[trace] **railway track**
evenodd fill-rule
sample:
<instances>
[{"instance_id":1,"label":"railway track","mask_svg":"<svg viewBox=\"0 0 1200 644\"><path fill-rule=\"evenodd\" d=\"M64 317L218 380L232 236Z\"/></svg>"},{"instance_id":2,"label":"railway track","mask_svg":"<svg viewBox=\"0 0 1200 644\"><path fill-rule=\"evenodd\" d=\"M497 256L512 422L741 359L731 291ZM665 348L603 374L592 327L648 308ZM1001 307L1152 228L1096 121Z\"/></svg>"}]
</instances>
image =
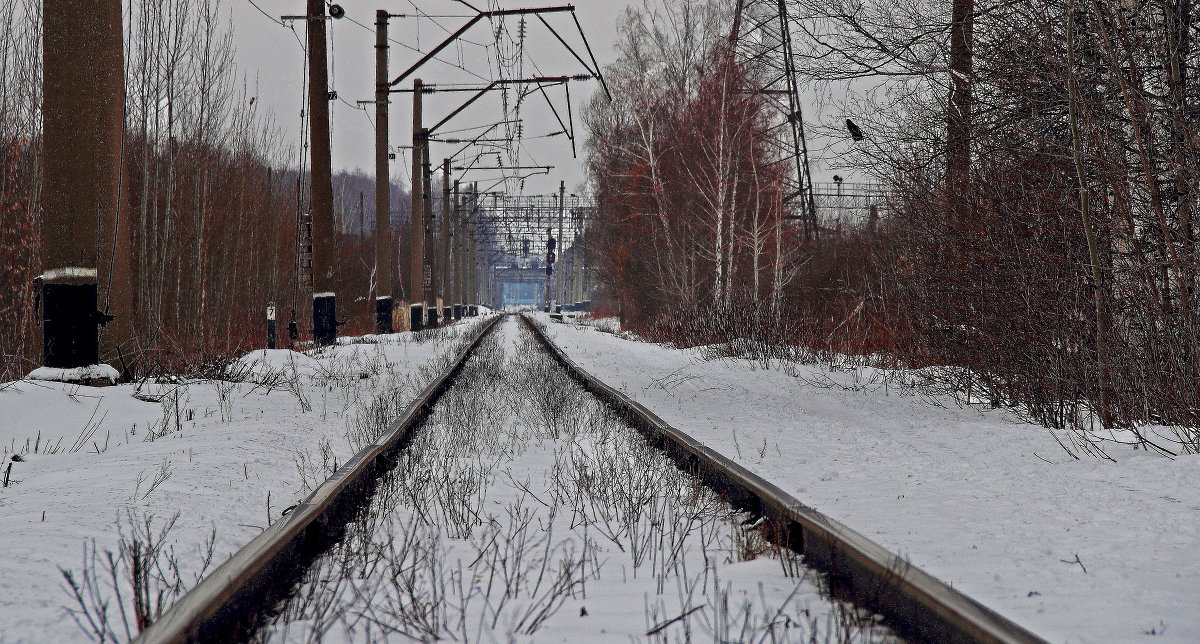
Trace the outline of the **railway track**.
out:
<instances>
[{"instance_id":1,"label":"railway track","mask_svg":"<svg viewBox=\"0 0 1200 644\"><path fill-rule=\"evenodd\" d=\"M349 640L402 639L531 639L564 627L581 641L600 637L605 618L632 621L628 595L641 593L642 625L628 632L663 640L687 639L702 634L726 640L807 641L823 618L837 641L892 641L1035 642L1042 640L702 445L572 363L526 316L502 326L498 316L481 325L399 418L300 505L212 573L138 637L138 642L323 639L339 623L338 635ZM737 577L710 562L734 562L761 558L756 599L751 584L739 590ZM855 603L866 611L835 602L814 612L797 599L816 590ZM512 472L547 471L540 480Z\"/></svg>"}]
</instances>

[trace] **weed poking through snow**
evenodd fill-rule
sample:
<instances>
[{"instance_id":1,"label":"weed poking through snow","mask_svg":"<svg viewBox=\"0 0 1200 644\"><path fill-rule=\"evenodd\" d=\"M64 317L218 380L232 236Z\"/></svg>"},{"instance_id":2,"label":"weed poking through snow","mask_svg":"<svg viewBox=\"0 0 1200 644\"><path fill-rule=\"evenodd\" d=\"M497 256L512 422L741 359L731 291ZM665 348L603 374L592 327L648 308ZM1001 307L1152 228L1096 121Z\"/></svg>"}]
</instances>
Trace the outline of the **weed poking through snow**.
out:
<instances>
[{"instance_id":1,"label":"weed poking through snow","mask_svg":"<svg viewBox=\"0 0 1200 644\"><path fill-rule=\"evenodd\" d=\"M293 597L279 608L274 622L256 637L261 641L513 640L530 638L627 633L656 641L873 641L891 637L870 619L859 619L856 611L818 599L820 581L803 568L797 557L762 538L763 521L734 509L652 447L604 405L571 382L527 333L510 320L482 343L379 485L367 511L307 573ZM416 381L394 383L350 423L347 439L361 446L377 438L402 409L401 403L446 365L433 363ZM641 610L645 627L634 616Z\"/></svg>"}]
</instances>

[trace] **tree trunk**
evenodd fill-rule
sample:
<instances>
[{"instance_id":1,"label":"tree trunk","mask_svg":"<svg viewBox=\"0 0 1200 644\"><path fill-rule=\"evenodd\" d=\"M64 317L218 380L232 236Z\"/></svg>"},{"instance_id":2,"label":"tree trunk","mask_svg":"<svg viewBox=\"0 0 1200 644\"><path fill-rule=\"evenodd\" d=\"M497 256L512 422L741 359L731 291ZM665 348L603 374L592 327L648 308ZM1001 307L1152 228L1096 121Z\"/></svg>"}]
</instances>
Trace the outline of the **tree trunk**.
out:
<instances>
[{"instance_id":1,"label":"tree trunk","mask_svg":"<svg viewBox=\"0 0 1200 644\"><path fill-rule=\"evenodd\" d=\"M951 89L947 117L947 185L950 198L956 202L961 200L968 194L971 163L972 93L974 0L953 0L949 64Z\"/></svg>"}]
</instances>

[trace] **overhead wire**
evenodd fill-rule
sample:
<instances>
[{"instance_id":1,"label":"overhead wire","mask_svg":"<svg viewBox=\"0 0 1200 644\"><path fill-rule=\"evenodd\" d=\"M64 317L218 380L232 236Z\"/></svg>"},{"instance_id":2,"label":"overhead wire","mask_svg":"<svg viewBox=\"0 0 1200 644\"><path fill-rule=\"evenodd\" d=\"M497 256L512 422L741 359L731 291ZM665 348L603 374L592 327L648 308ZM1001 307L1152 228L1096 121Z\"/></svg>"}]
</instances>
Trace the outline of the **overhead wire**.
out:
<instances>
[{"instance_id":1,"label":"overhead wire","mask_svg":"<svg viewBox=\"0 0 1200 644\"><path fill-rule=\"evenodd\" d=\"M455 17L453 16L437 16L427 13L418 7L413 0L408 0L408 3L417 11L418 16L427 18L446 33L451 35L453 32L434 18L439 17ZM460 36L457 40L460 42L465 42L476 46L483 47L487 45L464 38ZM473 18L472 15L467 17Z\"/></svg>"},{"instance_id":2,"label":"overhead wire","mask_svg":"<svg viewBox=\"0 0 1200 644\"><path fill-rule=\"evenodd\" d=\"M302 221L304 206L303 180L307 160L308 136L307 120L308 68L309 61L307 49L302 42L302 77L300 123L300 144L298 148L298 169L296 181L297 206L296 219L296 261L297 277L303 273L300 254L301 244ZM298 279L293 281L291 309L294 316L298 303L300 284ZM293 34L299 39L298 35L292 26Z\"/></svg>"},{"instance_id":3,"label":"overhead wire","mask_svg":"<svg viewBox=\"0 0 1200 644\"><path fill-rule=\"evenodd\" d=\"M484 81L491 82L490 78L481 75L459 64L444 59L440 57L435 57L432 59L465 72L472 76ZM388 37L388 41L418 54L424 54L425 52L418 48L396 39ZM375 29L358 21L347 15L344 18L351 23L369 32L374 33Z\"/></svg>"},{"instance_id":4,"label":"overhead wire","mask_svg":"<svg viewBox=\"0 0 1200 644\"><path fill-rule=\"evenodd\" d=\"M264 16L273 22L281 26L286 26L282 21L274 17L269 14L264 10L253 0L248 0L248 2Z\"/></svg>"},{"instance_id":5,"label":"overhead wire","mask_svg":"<svg viewBox=\"0 0 1200 644\"><path fill-rule=\"evenodd\" d=\"M331 91L337 96L335 44L334 31L332 24L328 24L327 33L328 67L327 92ZM333 105L328 107L329 117L329 136L331 141L334 140L334 130Z\"/></svg>"},{"instance_id":6,"label":"overhead wire","mask_svg":"<svg viewBox=\"0 0 1200 644\"><path fill-rule=\"evenodd\" d=\"M458 129L446 130L439 130L440 135L454 134L481 129L491 129L500 125L503 121L499 121L490 124L466 127Z\"/></svg>"},{"instance_id":7,"label":"overhead wire","mask_svg":"<svg viewBox=\"0 0 1200 644\"><path fill-rule=\"evenodd\" d=\"M302 50L305 48L305 44L300 38L293 25L288 24L272 16L264 10L253 0L248 0L249 3L261 14L273 23L290 30L293 36Z\"/></svg>"},{"instance_id":8,"label":"overhead wire","mask_svg":"<svg viewBox=\"0 0 1200 644\"><path fill-rule=\"evenodd\" d=\"M337 97L336 101L356 111L360 111L367 120L373 131L376 126L366 106L352 103L346 100L342 94L336 90L337 85L336 78L336 66L334 29L330 28L328 35L330 87ZM331 113L330 124L330 132L331 140L333 137L333 124L334 120Z\"/></svg>"}]
</instances>

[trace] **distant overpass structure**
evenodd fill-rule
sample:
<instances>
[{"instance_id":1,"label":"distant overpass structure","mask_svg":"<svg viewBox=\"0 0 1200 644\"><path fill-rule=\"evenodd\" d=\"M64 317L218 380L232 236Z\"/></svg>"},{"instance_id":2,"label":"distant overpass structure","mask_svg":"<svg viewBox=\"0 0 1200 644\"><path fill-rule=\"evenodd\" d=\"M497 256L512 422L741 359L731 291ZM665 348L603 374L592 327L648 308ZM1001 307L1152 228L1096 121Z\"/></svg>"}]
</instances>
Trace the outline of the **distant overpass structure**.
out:
<instances>
[{"instance_id":1,"label":"distant overpass structure","mask_svg":"<svg viewBox=\"0 0 1200 644\"><path fill-rule=\"evenodd\" d=\"M557 194L543 195L509 195L502 193L488 193L481 198L475 209L477 216L477 237L486 260L481 266L487 283L484 292L490 306L544 306L552 302L567 305L591 299L594 282L594 259L587 249L588 227L597 206L590 196L567 194L564 190ZM553 275L546 275L546 265L553 252ZM551 251L549 238L556 240Z\"/></svg>"},{"instance_id":2,"label":"distant overpass structure","mask_svg":"<svg viewBox=\"0 0 1200 644\"><path fill-rule=\"evenodd\" d=\"M528 306L541 307L545 301L547 278L544 266L535 261L526 266L506 266L498 265L493 267L493 278L494 290L492 294L493 304L500 307L513 306Z\"/></svg>"}]
</instances>

